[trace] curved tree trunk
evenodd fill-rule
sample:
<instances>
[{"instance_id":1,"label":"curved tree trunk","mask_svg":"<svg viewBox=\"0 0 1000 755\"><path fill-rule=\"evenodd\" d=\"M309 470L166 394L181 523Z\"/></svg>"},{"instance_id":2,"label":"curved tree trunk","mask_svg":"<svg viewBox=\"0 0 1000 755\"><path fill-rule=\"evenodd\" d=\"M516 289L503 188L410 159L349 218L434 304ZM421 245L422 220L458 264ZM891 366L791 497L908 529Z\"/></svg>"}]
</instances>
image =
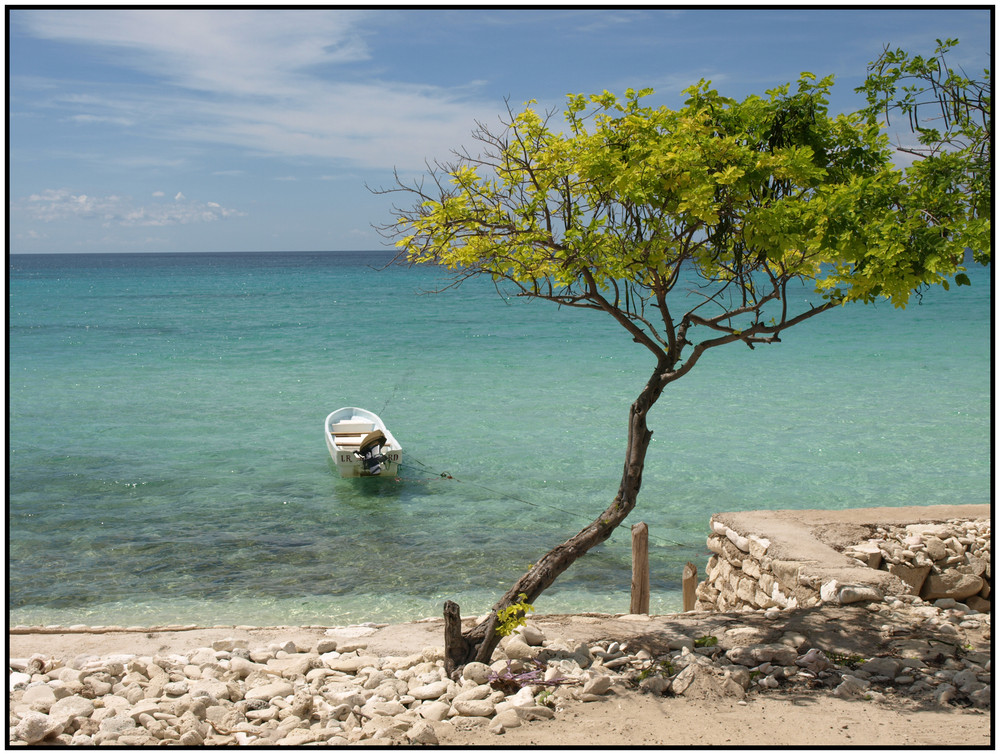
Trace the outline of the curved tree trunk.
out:
<instances>
[{"instance_id":1,"label":"curved tree trunk","mask_svg":"<svg viewBox=\"0 0 1000 755\"><path fill-rule=\"evenodd\" d=\"M635 507L641 484L645 458L652 434L648 429L646 417L665 387L662 370L658 368L630 409L626 458L619 490L611 505L596 519L574 536L552 549L515 583L493 607L488 618L464 634L460 632L460 617L457 605L450 601L445 604L445 640L446 672L456 678L467 663L478 661L488 664L500 639L495 630L498 611L519 601L519 595L524 594L528 603L532 602L580 557L592 548L606 540Z\"/></svg>"}]
</instances>

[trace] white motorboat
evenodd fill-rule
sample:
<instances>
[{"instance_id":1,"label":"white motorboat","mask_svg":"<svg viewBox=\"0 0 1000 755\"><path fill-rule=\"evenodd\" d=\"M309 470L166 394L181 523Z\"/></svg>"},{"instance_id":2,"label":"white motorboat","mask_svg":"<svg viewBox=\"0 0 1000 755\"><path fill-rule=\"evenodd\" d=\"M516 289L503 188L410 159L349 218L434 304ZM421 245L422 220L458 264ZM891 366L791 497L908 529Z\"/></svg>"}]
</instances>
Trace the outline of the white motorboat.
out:
<instances>
[{"instance_id":1,"label":"white motorboat","mask_svg":"<svg viewBox=\"0 0 1000 755\"><path fill-rule=\"evenodd\" d=\"M342 477L374 476L382 474L397 475L403 449L378 415L367 410L355 407L343 407L329 414L325 422L325 436L328 450Z\"/></svg>"}]
</instances>

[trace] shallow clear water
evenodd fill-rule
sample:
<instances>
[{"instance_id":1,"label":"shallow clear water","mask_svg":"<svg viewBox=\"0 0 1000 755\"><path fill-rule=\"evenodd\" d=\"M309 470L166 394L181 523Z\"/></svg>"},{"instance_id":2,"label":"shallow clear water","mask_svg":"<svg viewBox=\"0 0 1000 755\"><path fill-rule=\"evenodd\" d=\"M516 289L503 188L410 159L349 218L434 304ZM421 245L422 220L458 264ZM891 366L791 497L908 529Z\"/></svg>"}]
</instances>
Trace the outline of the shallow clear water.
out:
<instances>
[{"instance_id":1,"label":"shallow clear water","mask_svg":"<svg viewBox=\"0 0 1000 755\"><path fill-rule=\"evenodd\" d=\"M654 365L607 316L498 296L491 283L477 282L437 295L420 294L444 282L439 270L382 267L384 253L281 254L11 256L9 283L9 620L13 623L339 623L404 620L440 614L444 599L457 600L465 615L484 611L541 555L589 522L611 501L621 472L628 408ZM649 416L653 434L639 505L628 521L650 524L653 612L678 610L681 568L688 559L704 568L708 517L719 511L985 502L990 501L990 271L971 270L974 286L928 293L904 311L856 306L827 313L786 333L781 344L752 350L735 345L709 352L690 375L671 386ZM340 479L320 437L326 413L345 404L376 410L403 445L407 463L399 479ZM535 605L538 611L628 611L631 564L629 527L576 563Z\"/></svg>"}]
</instances>

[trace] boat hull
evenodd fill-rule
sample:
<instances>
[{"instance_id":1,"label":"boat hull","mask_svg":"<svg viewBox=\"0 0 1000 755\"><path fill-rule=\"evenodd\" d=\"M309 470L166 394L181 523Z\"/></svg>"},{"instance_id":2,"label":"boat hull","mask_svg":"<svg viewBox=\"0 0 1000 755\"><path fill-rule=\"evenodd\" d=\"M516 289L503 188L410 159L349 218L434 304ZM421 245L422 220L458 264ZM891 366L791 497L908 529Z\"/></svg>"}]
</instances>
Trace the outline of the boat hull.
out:
<instances>
[{"instance_id":1,"label":"boat hull","mask_svg":"<svg viewBox=\"0 0 1000 755\"><path fill-rule=\"evenodd\" d=\"M366 472L360 459L355 455L360 441L367 433L378 430L384 434L386 440L381 452L386 456L386 460L382 465L381 475L396 476L402 459L402 447L385 426L384 422L375 413L356 407L344 407L330 413L326 419L324 429L327 449L342 478L374 476Z\"/></svg>"}]
</instances>

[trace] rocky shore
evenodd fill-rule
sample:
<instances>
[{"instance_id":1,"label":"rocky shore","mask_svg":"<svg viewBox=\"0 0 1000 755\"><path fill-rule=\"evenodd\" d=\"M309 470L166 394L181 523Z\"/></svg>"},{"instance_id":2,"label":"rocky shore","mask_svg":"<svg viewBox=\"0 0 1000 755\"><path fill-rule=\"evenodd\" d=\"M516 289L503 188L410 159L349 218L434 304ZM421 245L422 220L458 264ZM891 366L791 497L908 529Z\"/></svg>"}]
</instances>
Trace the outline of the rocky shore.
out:
<instances>
[{"instance_id":1,"label":"rocky shore","mask_svg":"<svg viewBox=\"0 0 1000 755\"><path fill-rule=\"evenodd\" d=\"M13 745L298 745L508 743L534 726L553 734L554 741L521 738L522 742L560 744L598 743L579 722L616 699L629 701L636 712L643 700L690 699L703 707L707 699L750 708L756 700L805 695L864 707L864 716L876 716L878 710L943 711L966 717L941 745L982 744L989 741L992 692L991 617L951 598L928 603L917 596L900 596L860 605L648 616L540 616L502 642L491 665L469 664L459 682L448 679L444 671L441 620L406 625L276 629L220 628L210 631L62 631L57 628L20 628L9 636L9 743ZM650 718L652 744L682 743L675 726ZM900 736L890 732L888 741L853 742L899 746ZM793 724L789 743L806 741Z\"/></svg>"},{"instance_id":2,"label":"rocky shore","mask_svg":"<svg viewBox=\"0 0 1000 755\"><path fill-rule=\"evenodd\" d=\"M991 565L991 522L984 520L951 519L945 522L909 524L904 527L877 526L866 542L845 549L844 553L870 568L884 570L902 579L910 593L928 600L950 598L962 601L973 609L986 613L991 611L992 570Z\"/></svg>"}]
</instances>

